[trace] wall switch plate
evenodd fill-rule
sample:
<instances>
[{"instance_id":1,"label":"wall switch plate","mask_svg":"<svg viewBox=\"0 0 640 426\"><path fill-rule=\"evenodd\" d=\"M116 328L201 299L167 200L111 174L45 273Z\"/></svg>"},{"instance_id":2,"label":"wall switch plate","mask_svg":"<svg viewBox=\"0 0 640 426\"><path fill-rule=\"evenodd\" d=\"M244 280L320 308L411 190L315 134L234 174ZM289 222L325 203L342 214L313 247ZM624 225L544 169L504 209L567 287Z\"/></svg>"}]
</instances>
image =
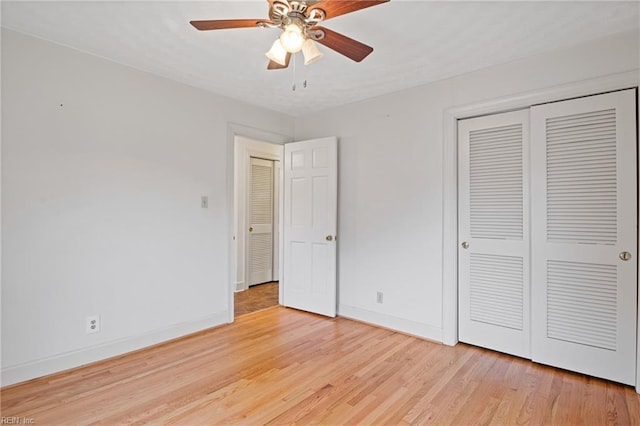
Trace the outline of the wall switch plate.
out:
<instances>
[{"instance_id":1,"label":"wall switch plate","mask_svg":"<svg viewBox=\"0 0 640 426\"><path fill-rule=\"evenodd\" d=\"M202 196L201 199L201 208L208 208L208 196Z\"/></svg>"},{"instance_id":2,"label":"wall switch plate","mask_svg":"<svg viewBox=\"0 0 640 426\"><path fill-rule=\"evenodd\" d=\"M100 320L99 315L94 315L86 317L85 324L85 330L87 334L96 333L100 331Z\"/></svg>"},{"instance_id":3,"label":"wall switch plate","mask_svg":"<svg viewBox=\"0 0 640 426\"><path fill-rule=\"evenodd\" d=\"M383 302L383 292L377 292L376 302L379 304L382 304Z\"/></svg>"}]
</instances>

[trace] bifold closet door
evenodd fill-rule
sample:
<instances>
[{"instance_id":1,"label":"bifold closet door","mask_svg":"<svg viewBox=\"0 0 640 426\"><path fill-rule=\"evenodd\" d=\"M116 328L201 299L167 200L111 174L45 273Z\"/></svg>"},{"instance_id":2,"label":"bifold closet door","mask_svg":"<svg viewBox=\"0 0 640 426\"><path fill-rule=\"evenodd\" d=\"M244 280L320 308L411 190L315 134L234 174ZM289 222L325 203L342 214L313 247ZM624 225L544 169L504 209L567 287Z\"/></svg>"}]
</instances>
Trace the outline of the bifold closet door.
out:
<instances>
[{"instance_id":1,"label":"bifold closet door","mask_svg":"<svg viewBox=\"0 0 640 426\"><path fill-rule=\"evenodd\" d=\"M458 121L459 154L458 159L459 181L459 341L523 357L530 357L529 222L529 184L528 179L529 111L524 110Z\"/></svg>"},{"instance_id":2,"label":"bifold closet door","mask_svg":"<svg viewBox=\"0 0 640 426\"><path fill-rule=\"evenodd\" d=\"M628 384L635 385L637 280L637 198L635 89L531 107L532 203L532 357L534 361Z\"/></svg>"}]
</instances>

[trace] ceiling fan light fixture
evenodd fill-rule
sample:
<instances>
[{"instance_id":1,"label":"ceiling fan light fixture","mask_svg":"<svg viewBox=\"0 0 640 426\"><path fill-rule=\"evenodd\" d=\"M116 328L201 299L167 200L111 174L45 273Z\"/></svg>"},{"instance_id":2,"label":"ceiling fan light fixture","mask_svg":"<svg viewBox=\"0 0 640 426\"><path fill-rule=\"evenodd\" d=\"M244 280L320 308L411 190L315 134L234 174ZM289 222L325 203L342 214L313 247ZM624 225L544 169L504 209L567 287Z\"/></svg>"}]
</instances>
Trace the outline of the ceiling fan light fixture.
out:
<instances>
[{"instance_id":1,"label":"ceiling fan light fixture","mask_svg":"<svg viewBox=\"0 0 640 426\"><path fill-rule=\"evenodd\" d=\"M282 45L280 39L276 39L271 48L266 54L267 58L283 66L287 66L286 58L288 53Z\"/></svg>"},{"instance_id":2,"label":"ceiling fan light fixture","mask_svg":"<svg viewBox=\"0 0 640 426\"><path fill-rule=\"evenodd\" d=\"M295 23L291 23L286 26L283 31L280 37L280 41L283 47L287 52L291 53L295 53L299 52L302 48L305 41L305 37L300 26Z\"/></svg>"},{"instance_id":3,"label":"ceiling fan light fixture","mask_svg":"<svg viewBox=\"0 0 640 426\"><path fill-rule=\"evenodd\" d=\"M267 66L268 70L282 69L288 67L291 61L291 55L303 50L305 66L314 63L323 56L314 43L317 42L330 49L356 62L360 62L373 52L373 48L339 33L318 25L329 19L388 2L391 0L267 0L269 7L269 19L223 19L190 21L191 25L200 31L211 30L219 30L235 28L268 28L281 31L278 38L266 55L270 60Z\"/></svg>"},{"instance_id":4,"label":"ceiling fan light fixture","mask_svg":"<svg viewBox=\"0 0 640 426\"><path fill-rule=\"evenodd\" d=\"M322 52L318 48L315 42L310 39L306 39L302 47L302 51L304 58L304 64L308 65L312 64L324 56Z\"/></svg>"}]
</instances>

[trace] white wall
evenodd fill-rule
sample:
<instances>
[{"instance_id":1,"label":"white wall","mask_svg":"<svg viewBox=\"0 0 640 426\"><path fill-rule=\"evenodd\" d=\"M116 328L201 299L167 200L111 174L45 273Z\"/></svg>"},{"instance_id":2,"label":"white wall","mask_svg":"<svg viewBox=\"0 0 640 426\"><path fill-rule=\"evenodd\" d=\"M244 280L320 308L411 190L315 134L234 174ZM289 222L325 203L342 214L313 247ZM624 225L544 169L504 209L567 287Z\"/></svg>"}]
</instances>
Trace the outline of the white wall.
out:
<instances>
[{"instance_id":1,"label":"white wall","mask_svg":"<svg viewBox=\"0 0 640 426\"><path fill-rule=\"evenodd\" d=\"M8 384L100 359L228 321L232 196L228 179L233 151L231 122L281 135L291 135L292 118L243 104L54 44L9 31L2 32L2 385ZM100 314L102 331L85 335L85 316ZM200 196L209 196L209 209L200 208Z\"/></svg>"},{"instance_id":2,"label":"white wall","mask_svg":"<svg viewBox=\"0 0 640 426\"><path fill-rule=\"evenodd\" d=\"M405 91L295 119L295 139L300 140L330 135L339 135L339 314L442 341L447 331L443 327L443 291L443 275L443 259L444 237L443 202L447 196L442 189L452 183L445 181L443 163L445 119L446 111L456 107L509 97L592 78L630 71L639 72L639 34L633 33L595 41L591 43L490 68ZM376 304L376 291L384 291L384 304Z\"/></svg>"}]
</instances>

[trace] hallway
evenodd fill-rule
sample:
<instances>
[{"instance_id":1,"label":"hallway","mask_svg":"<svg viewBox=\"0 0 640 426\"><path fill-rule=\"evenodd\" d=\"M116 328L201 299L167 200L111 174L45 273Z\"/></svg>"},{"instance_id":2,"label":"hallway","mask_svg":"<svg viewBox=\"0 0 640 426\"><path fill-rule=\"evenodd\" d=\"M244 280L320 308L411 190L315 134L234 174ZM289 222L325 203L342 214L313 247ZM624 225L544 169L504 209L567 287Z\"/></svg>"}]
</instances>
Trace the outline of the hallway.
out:
<instances>
[{"instance_id":1,"label":"hallway","mask_svg":"<svg viewBox=\"0 0 640 426\"><path fill-rule=\"evenodd\" d=\"M234 296L234 317L236 317L273 306L278 305L279 291L279 283L275 281L272 282L256 285L244 291L235 293Z\"/></svg>"}]
</instances>

